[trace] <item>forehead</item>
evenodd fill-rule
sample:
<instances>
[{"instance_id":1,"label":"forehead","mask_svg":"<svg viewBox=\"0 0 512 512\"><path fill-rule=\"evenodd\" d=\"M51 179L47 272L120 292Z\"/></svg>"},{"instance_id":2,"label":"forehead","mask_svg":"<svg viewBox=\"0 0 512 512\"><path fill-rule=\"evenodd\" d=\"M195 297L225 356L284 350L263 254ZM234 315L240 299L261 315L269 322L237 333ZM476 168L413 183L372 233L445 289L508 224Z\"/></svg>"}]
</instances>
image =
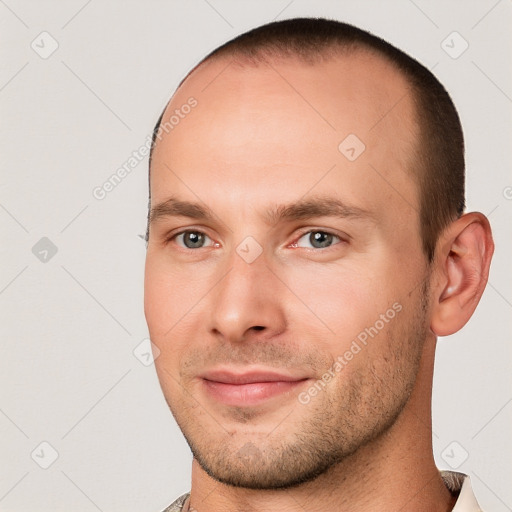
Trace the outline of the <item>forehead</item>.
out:
<instances>
[{"instance_id":1,"label":"forehead","mask_svg":"<svg viewBox=\"0 0 512 512\"><path fill-rule=\"evenodd\" d=\"M164 114L162 123L179 114L179 121L157 142L152 163L152 196L154 202L176 194L177 189L192 199L191 193L222 198L223 204L235 203L242 198L249 203L262 201L261 187L265 187L267 197L273 204L280 198L289 202L309 192L348 195L358 200L362 207L378 209L415 210L418 203L417 192L411 172L412 153L417 135L414 106L406 81L385 61L368 53L358 53L308 64L292 59L277 60L256 64L241 64L226 57L209 61L193 72L173 97ZM191 98L197 103L193 110L183 108Z\"/></svg>"}]
</instances>

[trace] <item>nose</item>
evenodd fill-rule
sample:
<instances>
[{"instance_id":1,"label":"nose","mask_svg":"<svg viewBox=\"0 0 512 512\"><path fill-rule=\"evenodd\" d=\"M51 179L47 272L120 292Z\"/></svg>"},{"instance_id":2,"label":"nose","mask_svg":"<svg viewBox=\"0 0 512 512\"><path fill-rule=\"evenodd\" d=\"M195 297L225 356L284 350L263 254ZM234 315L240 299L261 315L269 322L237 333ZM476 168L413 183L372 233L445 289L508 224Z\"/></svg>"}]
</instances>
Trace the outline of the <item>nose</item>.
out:
<instances>
[{"instance_id":1,"label":"nose","mask_svg":"<svg viewBox=\"0 0 512 512\"><path fill-rule=\"evenodd\" d=\"M211 295L209 304L210 332L226 341L231 343L244 342L254 339L262 340L269 339L285 330L286 320L283 302L278 279L267 265L264 255L260 255L255 261L248 263L235 252L230 261L230 267Z\"/></svg>"}]
</instances>

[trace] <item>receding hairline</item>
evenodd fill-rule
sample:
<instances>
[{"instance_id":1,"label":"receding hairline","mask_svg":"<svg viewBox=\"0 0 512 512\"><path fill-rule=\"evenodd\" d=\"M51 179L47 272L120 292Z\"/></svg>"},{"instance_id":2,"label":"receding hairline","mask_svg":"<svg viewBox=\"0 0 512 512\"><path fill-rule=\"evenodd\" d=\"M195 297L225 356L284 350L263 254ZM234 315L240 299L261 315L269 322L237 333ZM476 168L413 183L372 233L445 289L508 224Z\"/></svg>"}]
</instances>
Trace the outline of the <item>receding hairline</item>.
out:
<instances>
[{"instance_id":1,"label":"receding hairline","mask_svg":"<svg viewBox=\"0 0 512 512\"><path fill-rule=\"evenodd\" d=\"M230 67L242 70L248 67L256 68L267 65L276 68L280 63L287 62L308 66L312 66L324 62L333 62L342 60L346 58L374 58L385 66L399 78L404 87L404 95L397 99L397 103L401 102L407 94L411 109L409 122L414 130L410 140L413 147L406 158L402 158L402 163L414 181L416 186L419 186L418 173L413 170L422 166L415 166L421 147L421 107L418 100L420 93L409 78L392 59L369 45L357 41L346 45L339 42L332 42L319 49L301 53L291 50L286 52L276 51L272 46L259 49L249 56L237 47L232 48L228 46L224 51L215 51L208 55L192 68L180 82L167 104L155 128L155 134L160 122L172 105L178 94L183 92L188 82L196 77L198 73L204 72L205 68L219 64L220 70L216 69L213 74L213 79ZM152 154L157 140L154 138L150 153L150 167Z\"/></svg>"},{"instance_id":2,"label":"receding hairline","mask_svg":"<svg viewBox=\"0 0 512 512\"><path fill-rule=\"evenodd\" d=\"M186 81L205 65L223 56L228 56L231 63L242 67L259 64L270 58L292 58L306 64L338 56L357 53L371 55L388 64L406 84L412 108L411 119L415 126L411 147L407 154L406 166L415 182L420 198L420 229L424 250L430 262L433 258L437 240L442 230L451 222L462 215L465 207L465 174L464 139L459 115L448 92L434 74L417 60L387 41L367 31L343 22L321 18L294 18L257 27L228 41L208 54L181 81L155 126L150 154L150 160L159 127L167 108Z\"/></svg>"},{"instance_id":3,"label":"receding hairline","mask_svg":"<svg viewBox=\"0 0 512 512\"><path fill-rule=\"evenodd\" d=\"M180 82L165 107L155 127L150 153L150 163L154 147L156 143L155 135L162 120L176 98L182 93L188 82L209 67L220 63L220 70L215 70L212 77L214 79L230 67L242 70L248 67L256 68L267 65L276 69L280 63L287 62L310 66L323 62L331 62L345 58L374 58L385 66L401 80L405 93L396 103L400 103L406 94L411 104L411 117L410 121L415 130L414 145L421 145L421 113L420 92L411 79L390 57L373 47L360 41L349 43L331 42L320 48L298 53L291 49L283 52L272 47L263 47L248 55L241 48L227 46L225 50L212 52L195 65ZM414 166L412 161L407 161L407 167ZM203 90L210 85L208 81ZM416 155L411 155L416 161ZM419 146L415 150L420 151Z\"/></svg>"},{"instance_id":4,"label":"receding hairline","mask_svg":"<svg viewBox=\"0 0 512 512\"><path fill-rule=\"evenodd\" d=\"M245 53L243 49L229 46L222 50L212 52L195 65L180 82L170 99L168 105L187 82L199 72L216 63L225 63L225 67L220 73L229 67L241 69L252 67L256 68L266 64L272 66L285 62L294 62L302 65L313 66L319 63L339 60L345 57L373 57L387 66L401 78L413 97L416 93L412 79L386 54L366 43L359 41L345 43L333 41L317 49L311 48L298 53L292 49L284 50L272 46L260 48L249 54Z\"/></svg>"}]
</instances>

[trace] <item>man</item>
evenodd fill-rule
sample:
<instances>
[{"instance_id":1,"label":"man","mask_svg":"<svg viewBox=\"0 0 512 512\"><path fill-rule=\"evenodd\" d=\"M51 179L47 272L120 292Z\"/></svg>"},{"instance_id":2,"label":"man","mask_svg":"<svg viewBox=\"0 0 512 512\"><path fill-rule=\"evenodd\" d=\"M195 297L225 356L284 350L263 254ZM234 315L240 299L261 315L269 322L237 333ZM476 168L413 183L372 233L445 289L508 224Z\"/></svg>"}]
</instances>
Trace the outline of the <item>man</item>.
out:
<instances>
[{"instance_id":1,"label":"man","mask_svg":"<svg viewBox=\"0 0 512 512\"><path fill-rule=\"evenodd\" d=\"M463 138L458 115L446 91L427 69L384 41L350 25L322 19L297 19L267 24L230 41L206 57L182 82L156 125L150 165L150 206L145 283L145 312L151 338L159 355L155 365L165 398L193 453L191 491L165 510L204 511L479 511L468 476L437 470L432 454L431 395L436 337L456 333L471 317L486 285L493 247L490 225L481 213L464 213L464 171Z\"/></svg>"}]
</instances>

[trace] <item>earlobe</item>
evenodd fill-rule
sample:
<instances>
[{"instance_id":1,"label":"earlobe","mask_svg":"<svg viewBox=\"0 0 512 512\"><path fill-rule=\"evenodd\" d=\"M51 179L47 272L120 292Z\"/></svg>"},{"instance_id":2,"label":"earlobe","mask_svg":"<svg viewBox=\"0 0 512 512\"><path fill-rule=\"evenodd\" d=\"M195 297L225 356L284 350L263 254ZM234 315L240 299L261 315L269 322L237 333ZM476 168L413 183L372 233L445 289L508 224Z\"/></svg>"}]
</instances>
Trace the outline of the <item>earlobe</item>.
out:
<instances>
[{"instance_id":1,"label":"earlobe","mask_svg":"<svg viewBox=\"0 0 512 512\"><path fill-rule=\"evenodd\" d=\"M494 250L491 229L487 219L482 213L474 212L463 215L446 228L439 240L435 259L436 271L439 278L432 295L431 329L437 336L445 336L455 333L463 327L472 315L483 293L487 282L491 258Z\"/></svg>"}]
</instances>

